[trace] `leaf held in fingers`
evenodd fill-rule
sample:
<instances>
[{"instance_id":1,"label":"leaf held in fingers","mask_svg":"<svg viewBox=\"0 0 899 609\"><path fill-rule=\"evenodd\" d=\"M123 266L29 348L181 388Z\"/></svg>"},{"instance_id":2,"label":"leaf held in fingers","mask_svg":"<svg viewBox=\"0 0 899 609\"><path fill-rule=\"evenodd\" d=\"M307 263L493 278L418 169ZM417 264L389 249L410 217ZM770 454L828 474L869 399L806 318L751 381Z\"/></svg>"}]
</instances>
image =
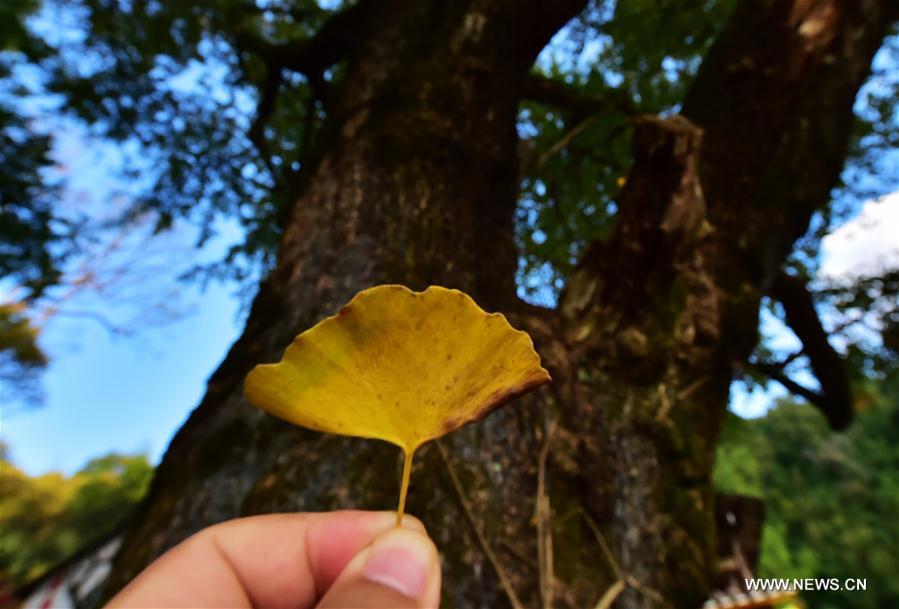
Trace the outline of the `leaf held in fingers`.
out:
<instances>
[{"instance_id":1,"label":"leaf held in fingers","mask_svg":"<svg viewBox=\"0 0 899 609\"><path fill-rule=\"evenodd\" d=\"M295 338L279 363L256 366L246 378L245 394L252 404L294 424L325 432L385 440L401 447L407 456L406 479L411 454L424 443L481 418L509 400L551 381L527 333L513 329L502 314L484 312L469 296L460 291L433 286L422 292L414 292L400 285L382 285L359 292L337 315L327 318Z\"/></svg>"}]
</instances>

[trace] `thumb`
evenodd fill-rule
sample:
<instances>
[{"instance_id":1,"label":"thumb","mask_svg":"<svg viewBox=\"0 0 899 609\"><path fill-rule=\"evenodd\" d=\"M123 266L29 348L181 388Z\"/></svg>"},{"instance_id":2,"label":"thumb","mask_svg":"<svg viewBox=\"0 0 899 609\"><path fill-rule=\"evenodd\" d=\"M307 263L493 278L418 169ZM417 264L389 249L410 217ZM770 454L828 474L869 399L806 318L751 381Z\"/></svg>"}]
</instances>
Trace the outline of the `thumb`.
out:
<instances>
[{"instance_id":1,"label":"thumb","mask_svg":"<svg viewBox=\"0 0 899 609\"><path fill-rule=\"evenodd\" d=\"M373 542L358 553L347 565L317 605L317 609L373 609L377 608L414 609L436 608L439 603L441 578L438 554L433 542L423 533L405 528L394 528L375 538Z\"/></svg>"}]
</instances>

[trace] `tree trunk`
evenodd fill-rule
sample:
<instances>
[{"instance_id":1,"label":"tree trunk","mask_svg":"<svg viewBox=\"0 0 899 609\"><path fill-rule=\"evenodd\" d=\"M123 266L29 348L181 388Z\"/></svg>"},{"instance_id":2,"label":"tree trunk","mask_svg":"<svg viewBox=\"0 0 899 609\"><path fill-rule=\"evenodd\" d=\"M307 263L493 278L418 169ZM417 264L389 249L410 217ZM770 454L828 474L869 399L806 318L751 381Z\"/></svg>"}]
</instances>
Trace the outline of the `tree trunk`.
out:
<instances>
[{"instance_id":1,"label":"tree trunk","mask_svg":"<svg viewBox=\"0 0 899 609\"><path fill-rule=\"evenodd\" d=\"M399 451L384 443L323 435L291 427L249 406L241 395L243 376L257 363L275 361L295 334L334 312L360 289L394 281L418 290L432 283L459 288L532 333L556 383L418 452L407 509L424 520L443 555L445 607L590 607L624 574L628 576L616 607L699 607L714 571L711 467L734 366L745 360L755 341L758 301L792 245L837 179L848 136L852 102L885 30L891 1L745 0L705 61L680 118L638 120L634 138L635 163L619 199L620 216L613 236L590 247L555 312L527 306L516 300L513 220L517 194L516 94L536 55L557 29L582 7L576 1L427 2L398 0L376 6L362 0L358 10L368 11L330 110L328 134L306 172L301 196L286 218L277 269L261 285L243 334L210 380L207 395L172 442L119 557L106 593L111 594L159 554L204 526L240 515L277 511L393 508L401 463ZM602 550L606 539L620 570Z\"/></svg>"}]
</instances>

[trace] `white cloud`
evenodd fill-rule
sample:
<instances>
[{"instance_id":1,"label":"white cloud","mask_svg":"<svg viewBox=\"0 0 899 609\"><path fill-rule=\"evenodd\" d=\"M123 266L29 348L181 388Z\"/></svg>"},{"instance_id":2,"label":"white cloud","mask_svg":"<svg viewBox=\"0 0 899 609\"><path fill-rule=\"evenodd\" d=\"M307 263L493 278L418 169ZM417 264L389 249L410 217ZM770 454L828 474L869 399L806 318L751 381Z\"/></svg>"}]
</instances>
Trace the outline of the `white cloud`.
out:
<instances>
[{"instance_id":1,"label":"white cloud","mask_svg":"<svg viewBox=\"0 0 899 609\"><path fill-rule=\"evenodd\" d=\"M827 280L839 281L877 274L885 269L899 267L899 190L876 200L866 201L859 215L836 230L822 240L822 254L821 277Z\"/></svg>"}]
</instances>

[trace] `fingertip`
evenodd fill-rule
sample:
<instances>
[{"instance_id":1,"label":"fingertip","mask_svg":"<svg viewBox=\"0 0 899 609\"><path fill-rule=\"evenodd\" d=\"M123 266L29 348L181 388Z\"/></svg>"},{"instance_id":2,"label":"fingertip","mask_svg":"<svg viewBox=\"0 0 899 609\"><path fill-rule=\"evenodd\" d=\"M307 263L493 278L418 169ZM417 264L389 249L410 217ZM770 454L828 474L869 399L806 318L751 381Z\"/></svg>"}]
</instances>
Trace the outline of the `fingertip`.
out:
<instances>
[{"instance_id":1,"label":"fingertip","mask_svg":"<svg viewBox=\"0 0 899 609\"><path fill-rule=\"evenodd\" d=\"M403 515L401 522L401 528L412 530L427 536L427 531L423 522L413 515L407 513ZM395 512L390 512L393 516L395 521Z\"/></svg>"},{"instance_id":2,"label":"fingertip","mask_svg":"<svg viewBox=\"0 0 899 609\"><path fill-rule=\"evenodd\" d=\"M437 550L432 541L426 536L410 529L398 528L384 534L375 540L365 561L362 577L367 580L387 587L409 598L416 599L424 597L430 579L437 570Z\"/></svg>"},{"instance_id":3,"label":"fingertip","mask_svg":"<svg viewBox=\"0 0 899 609\"><path fill-rule=\"evenodd\" d=\"M416 528L394 527L378 536L371 545L362 550L348 565L325 595L318 607L406 607L413 608L436 607L439 601L441 579L439 557L436 546L428 536Z\"/></svg>"},{"instance_id":4,"label":"fingertip","mask_svg":"<svg viewBox=\"0 0 899 609\"><path fill-rule=\"evenodd\" d=\"M358 511L348 510L344 511L315 513L305 533L310 569L314 575L315 589L320 592L329 588L354 556L379 536L396 528L396 511ZM426 535L425 526L416 518L406 514L402 521L402 528Z\"/></svg>"},{"instance_id":5,"label":"fingertip","mask_svg":"<svg viewBox=\"0 0 899 609\"><path fill-rule=\"evenodd\" d=\"M384 510L380 511L346 510L340 511L315 513L314 516L321 522L343 521L350 520L363 524L367 530L378 533L397 527L397 512ZM404 513L399 526L427 534L426 527L420 519L408 513Z\"/></svg>"},{"instance_id":6,"label":"fingertip","mask_svg":"<svg viewBox=\"0 0 899 609\"><path fill-rule=\"evenodd\" d=\"M379 533L393 528L397 528L397 515L396 511L386 511L368 512L360 511L354 513L361 515L368 519L367 524L369 530ZM401 520L399 527L412 530L427 535L426 527L420 519L408 513L404 513Z\"/></svg>"}]
</instances>

